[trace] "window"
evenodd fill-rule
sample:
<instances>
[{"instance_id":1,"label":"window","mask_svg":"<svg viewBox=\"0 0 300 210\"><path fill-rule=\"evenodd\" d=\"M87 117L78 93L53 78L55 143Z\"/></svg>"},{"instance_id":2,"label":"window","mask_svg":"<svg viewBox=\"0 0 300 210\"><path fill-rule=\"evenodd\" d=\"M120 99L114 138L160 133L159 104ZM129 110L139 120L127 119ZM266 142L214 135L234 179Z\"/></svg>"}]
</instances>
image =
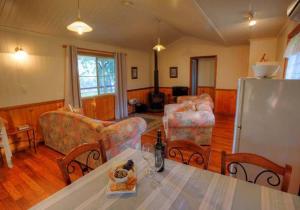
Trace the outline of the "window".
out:
<instances>
[{"instance_id":1,"label":"window","mask_svg":"<svg viewBox=\"0 0 300 210\"><path fill-rule=\"evenodd\" d=\"M300 80L300 53L298 53L298 54L290 56L288 59L288 65L287 65L285 78L288 79L295 79Z\"/></svg>"},{"instance_id":2,"label":"window","mask_svg":"<svg viewBox=\"0 0 300 210\"><path fill-rule=\"evenodd\" d=\"M116 76L115 75L115 63L114 58L108 57L102 57L86 55L78 55L78 67L79 75L80 91L81 97L85 97L98 96L96 95L115 93Z\"/></svg>"}]
</instances>

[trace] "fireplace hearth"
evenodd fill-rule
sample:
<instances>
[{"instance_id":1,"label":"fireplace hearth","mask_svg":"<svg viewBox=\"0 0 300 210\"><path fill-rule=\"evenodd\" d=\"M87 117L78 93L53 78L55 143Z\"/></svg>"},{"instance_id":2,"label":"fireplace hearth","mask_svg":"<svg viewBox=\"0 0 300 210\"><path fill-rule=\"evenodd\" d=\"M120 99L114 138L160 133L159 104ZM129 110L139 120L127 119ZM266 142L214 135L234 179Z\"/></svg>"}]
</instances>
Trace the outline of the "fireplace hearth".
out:
<instances>
[{"instance_id":1,"label":"fireplace hearth","mask_svg":"<svg viewBox=\"0 0 300 210\"><path fill-rule=\"evenodd\" d=\"M152 112L161 112L164 110L165 98L165 94L159 91L159 82L158 65L157 52L158 51L154 50L154 91L149 93L149 111Z\"/></svg>"}]
</instances>

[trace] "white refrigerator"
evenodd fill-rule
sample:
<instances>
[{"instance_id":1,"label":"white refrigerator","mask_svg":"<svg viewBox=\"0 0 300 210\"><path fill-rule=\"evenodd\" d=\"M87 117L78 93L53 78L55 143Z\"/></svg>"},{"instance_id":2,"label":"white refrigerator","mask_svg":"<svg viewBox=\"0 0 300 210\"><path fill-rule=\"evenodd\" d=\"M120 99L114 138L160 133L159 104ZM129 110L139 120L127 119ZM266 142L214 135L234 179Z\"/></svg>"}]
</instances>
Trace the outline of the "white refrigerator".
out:
<instances>
[{"instance_id":1,"label":"white refrigerator","mask_svg":"<svg viewBox=\"0 0 300 210\"><path fill-rule=\"evenodd\" d=\"M300 184L300 80L278 80L266 79L240 78L238 85L237 107L236 111L234 134L233 153L242 152L254 153L265 157L281 165L288 164L292 166L292 172L291 181L289 187L289 192L294 193L298 193Z\"/></svg>"}]
</instances>

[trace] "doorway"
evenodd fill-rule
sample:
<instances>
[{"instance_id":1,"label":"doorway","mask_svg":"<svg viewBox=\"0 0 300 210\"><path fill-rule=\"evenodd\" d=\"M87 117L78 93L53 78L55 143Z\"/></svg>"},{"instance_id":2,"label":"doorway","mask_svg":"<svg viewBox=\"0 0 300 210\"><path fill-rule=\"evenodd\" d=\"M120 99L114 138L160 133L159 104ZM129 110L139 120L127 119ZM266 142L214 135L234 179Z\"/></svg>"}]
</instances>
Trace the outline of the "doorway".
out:
<instances>
[{"instance_id":1,"label":"doorway","mask_svg":"<svg viewBox=\"0 0 300 210\"><path fill-rule=\"evenodd\" d=\"M191 57L190 60L190 94L193 95L200 95L204 93L205 93L209 94L212 98L214 101L215 97L216 82L217 68L217 56L198 56L196 57Z\"/></svg>"}]
</instances>

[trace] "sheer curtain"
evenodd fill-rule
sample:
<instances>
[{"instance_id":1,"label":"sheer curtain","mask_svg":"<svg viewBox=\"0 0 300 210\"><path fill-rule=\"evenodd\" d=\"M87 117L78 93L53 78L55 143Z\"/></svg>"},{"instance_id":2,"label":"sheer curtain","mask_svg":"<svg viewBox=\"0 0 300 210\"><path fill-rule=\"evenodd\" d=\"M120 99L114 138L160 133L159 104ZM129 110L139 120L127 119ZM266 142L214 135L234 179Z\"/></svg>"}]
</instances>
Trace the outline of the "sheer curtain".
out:
<instances>
[{"instance_id":1,"label":"sheer curtain","mask_svg":"<svg viewBox=\"0 0 300 210\"><path fill-rule=\"evenodd\" d=\"M287 65L285 78L288 79L295 79L300 80L300 53L293 55L288 57L288 65Z\"/></svg>"},{"instance_id":2,"label":"sheer curtain","mask_svg":"<svg viewBox=\"0 0 300 210\"><path fill-rule=\"evenodd\" d=\"M66 51L66 55L65 84L65 104L67 107L70 103L70 105L75 108L80 108L81 106L80 89L78 73L78 57L78 51L76 47L74 46L67 46Z\"/></svg>"},{"instance_id":3,"label":"sheer curtain","mask_svg":"<svg viewBox=\"0 0 300 210\"><path fill-rule=\"evenodd\" d=\"M5 127L7 123L5 120L0 117L0 147L3 147L4 149L5 154L7 163L9 168L11 168L13 167L12 158L12 153L9 145L8 138L6 131L6 127Z\"/></svg>"},{"instance_id":4,"label":"sheer curtain","mask_svg":"<svg viewBox=\"0 0 300 210\"><path fill-rule=\"evenodd\" d=\"M288 79L300 79L300 32L299 34L295 36L290 40L284 55L287 59L288 57L288 65L287 65L285 78Z\"/></svg>"},{"instance_id":5,"label":"sheer curtain","mask_svg":"<svg viewBox=\"0 0 300 210\"><path fill-rule=\"evenodd\" d=\"M127 94L127 80L126 61L126 54L124 53L116 53L115 55L116 81L116 93L115 112L115 116L116 120L124 118L128 116Z\"/></svg>"}]
</instances>

